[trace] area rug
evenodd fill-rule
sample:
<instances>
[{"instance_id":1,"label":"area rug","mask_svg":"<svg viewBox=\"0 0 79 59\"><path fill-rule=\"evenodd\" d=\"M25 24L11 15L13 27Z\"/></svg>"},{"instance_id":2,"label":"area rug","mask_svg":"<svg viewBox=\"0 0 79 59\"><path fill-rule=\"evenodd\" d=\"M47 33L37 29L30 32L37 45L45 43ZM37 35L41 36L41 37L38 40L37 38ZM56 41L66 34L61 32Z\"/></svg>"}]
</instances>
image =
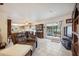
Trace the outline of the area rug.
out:
<instances>
[{"instance_id":1,"label":"area rug","mask_svg":"<svg viewBox=\"0 0 79 59\"><path fill-rule=\"evenodd\" d=\"M58 37L52 37L51 42L61 43L60 42L60 38Z\"/></svg>"}]
</instances>

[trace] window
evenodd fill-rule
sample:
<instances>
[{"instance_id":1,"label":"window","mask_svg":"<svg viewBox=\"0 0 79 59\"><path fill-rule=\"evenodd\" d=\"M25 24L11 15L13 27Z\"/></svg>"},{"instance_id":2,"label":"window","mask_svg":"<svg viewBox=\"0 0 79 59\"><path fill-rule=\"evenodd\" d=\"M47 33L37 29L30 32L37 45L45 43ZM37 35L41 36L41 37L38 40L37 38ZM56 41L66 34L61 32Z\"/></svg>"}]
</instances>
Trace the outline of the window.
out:
<instances>
[{"instance_id":1,"label":"window","mask_svg":"<svg viewBox=\"0 0 79 59\"><path fill-rule=\"evenodd\" d=\"M72 26L68 26L67 29L67 36L71 37L72 35Z\"/></svg>"},{"instance_id":2,"label":"window","mask_svg":"<svg viewBox=\"0 0 79 59\"><path fill-rule=\"evenodd\" d=\"M60 32L60 27L57 26L59 25L53 25L51 26L47 26L47 36L59 36L61 31Z\"/></svg>"}]
</instances>

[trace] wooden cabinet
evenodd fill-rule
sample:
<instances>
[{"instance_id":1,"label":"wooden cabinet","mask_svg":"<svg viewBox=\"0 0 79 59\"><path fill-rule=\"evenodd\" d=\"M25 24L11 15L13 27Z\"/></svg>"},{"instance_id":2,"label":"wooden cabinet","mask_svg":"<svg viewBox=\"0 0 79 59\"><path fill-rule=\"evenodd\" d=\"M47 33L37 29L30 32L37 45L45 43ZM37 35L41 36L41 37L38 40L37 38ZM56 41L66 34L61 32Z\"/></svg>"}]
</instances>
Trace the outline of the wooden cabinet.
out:
<instances>
[{"instance_id":1,"label":"wooden cabinet","mask_svg":"<svg viewBox=\"0 0 79 59\"><path fill-rule=\"evenodd\" d=\"M44 38L44 25L43 24L39 24L37 25L36 26L36 36L39 38Z\"/></svg>"},{"instance_id":2,"label":"wooden cabinet","mask_svg":"<svg viewBox=\"0 0 79 59\"><path fill-rule=\"evenodd\" d=\"M8 19L7 22L7 28L8 38L10 34L11 36L11 19Z\"/></svg>"},{"instance_id":3,"label":"wooden cabinet","mask_svg":"<svg viewBox=\"0 0 79 59\"><path fill-rule=\"evenodd\" d=\"M75 9L72 16L73 21L72 25L73 27L73 31L72 29L73 34L71 35L73 35L72 46L72 55L75 56L79 56L79 28L78 30L79 26L78 27L79 23L79 11L76 3Z\"/></svg>"}]
</instances>

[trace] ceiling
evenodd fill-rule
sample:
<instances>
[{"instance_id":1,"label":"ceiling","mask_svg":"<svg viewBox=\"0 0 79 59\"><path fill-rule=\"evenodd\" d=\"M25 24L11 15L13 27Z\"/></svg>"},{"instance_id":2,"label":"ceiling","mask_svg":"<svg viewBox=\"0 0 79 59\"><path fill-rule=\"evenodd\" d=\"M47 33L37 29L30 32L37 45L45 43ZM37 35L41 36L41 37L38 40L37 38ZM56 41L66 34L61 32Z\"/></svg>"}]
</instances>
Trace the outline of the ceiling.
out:
<instances>
[{"instance_id":1,"label":"ceiling","mask_svg":"<svg viewBox=\"0 0 79 59\"><path fill-rule=\"evenodd\" d=\"M5 12L8 16L10 18L13 20L13 23L23 23L30 22L34 22L38 20L45 20L46 18L55 17L62 15L63 15L67 14L72 13L74 7L74 3L5 3L4 5L0 6L1 7L0 11L1 11Z\"/></svg>"}]
</instances>

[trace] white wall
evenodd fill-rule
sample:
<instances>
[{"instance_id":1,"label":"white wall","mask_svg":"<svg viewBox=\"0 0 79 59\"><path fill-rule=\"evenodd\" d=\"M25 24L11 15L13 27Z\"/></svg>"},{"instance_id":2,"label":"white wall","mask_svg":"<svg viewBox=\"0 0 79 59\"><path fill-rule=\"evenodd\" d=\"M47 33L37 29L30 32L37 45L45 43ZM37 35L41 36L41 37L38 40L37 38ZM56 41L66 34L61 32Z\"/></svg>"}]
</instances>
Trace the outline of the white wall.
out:
<instances>
[{"instance_id":1,"label":"white wall","mask_svg":"<svg viewBox=\"0 0 79 59\"><path fill-rule=\"evenodd\" d=\"M1 38L2 42L6 42L7 44L7 17L4 13L0 13L0 32L2 39Z\"/></svg>"}]
</instances>

